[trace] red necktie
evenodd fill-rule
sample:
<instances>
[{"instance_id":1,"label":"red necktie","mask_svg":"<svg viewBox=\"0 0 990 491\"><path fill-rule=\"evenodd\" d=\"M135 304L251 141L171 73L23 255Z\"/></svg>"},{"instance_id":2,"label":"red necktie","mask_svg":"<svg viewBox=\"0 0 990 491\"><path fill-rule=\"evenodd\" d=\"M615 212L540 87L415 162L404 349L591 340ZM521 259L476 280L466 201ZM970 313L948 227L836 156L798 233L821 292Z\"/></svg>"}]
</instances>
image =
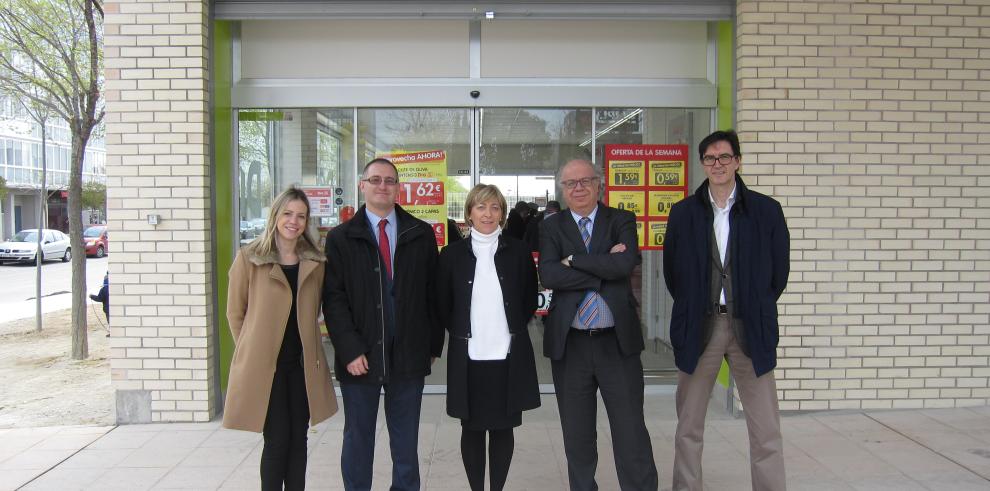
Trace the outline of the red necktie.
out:
<instances>
[{"instance_id":1,"label":"red necktie","mask_svg":"<svg viewBox=\"0 0 990 491\"><path fill-rule=\"evenodd\" d=\"M386 231L386 227L388 223L387 219L383 219L379 221L378 226L379 232L378 237L379 251L385 265L388 276L388 278L392 279L392 267L389 240Z\"/></svg>"}]
</instances>

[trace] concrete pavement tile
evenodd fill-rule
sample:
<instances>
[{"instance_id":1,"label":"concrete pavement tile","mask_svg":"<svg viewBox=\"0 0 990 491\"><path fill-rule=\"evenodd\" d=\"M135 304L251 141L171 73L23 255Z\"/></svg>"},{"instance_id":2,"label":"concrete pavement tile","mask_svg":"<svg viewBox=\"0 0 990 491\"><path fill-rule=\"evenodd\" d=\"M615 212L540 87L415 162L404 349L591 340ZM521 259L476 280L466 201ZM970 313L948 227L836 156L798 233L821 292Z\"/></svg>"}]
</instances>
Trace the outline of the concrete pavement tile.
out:
<instances>
[{"instance_id":1,"label":"concrete pavement tile","mask_svg":"<svg viewBox=\"0 0 990 491\"><path fill-rule=\"evenodd\" d=\"M830 480L822 480L818 479L808 480L793 479L788 476L787 483L787 489L790 491L849 491L854 489L849 484L837 478ZM740 488L739 483L730 483L730 487L726 487L718 488L720 490L729 491L743 489L748 489L748 487ZM714 491L717 488L710 488Z\"/></svg>"},{"instance_id":2,"label":"concrete pavement tile","mask_svg":"<svg viewBox=\"0 0 990 491\"><path fill-rule=\"evenodd\" d=\"M875 478L855 480L848 483L852 488L861 491L925 491L926 489L923 485L907 477L901 478Z\"/></svg>"},{"instance_id":3,"label":"concrete pavement tile","mask_svg":"<svg viewBox=\"0 0 990 491\"><path fill-rule=\"evenodd\" d=\"M261 489L260 472L257 466L249 466L241 465L233 471L221 485L219 489L228 490L234 490L241 491L251 489Z\"/></svg>"},{"instance_id":4,"label":"concrete pavement tile","mask_svg":"<svg viewBox=\"0 0 990 491\"><path fill-rule=\"evenodd\" d=\"M972 411L968 408L955 408L951 409L932 409L919 411L920 414L960 431L967 432L974 430L990 430L990 419L987 415Z\"/></svg>"},{"instance_id":5,"label":"concrete pavement tile","mask_svg":"<svg viewBox=\"0 0 990 491\"><path fill-rule=\"evenodd\" d=\"M177 465L187 456L191 449L181 448L154 448L144 447L134 451L125 458L119 465L128 468L152 468L163 467L170 468Z\"/></svg>"},{"instance_id":6,"label":"concrete pavement tile","mask_svg":"<svg viewBox=\"0 0 990 491\"><path fill-rule=\"evenodd\" d=\"M91 449L87 448L76 453L60 464L56 469L83 469L90 468L105 469L113 467L117 465L121 462L129 455L135 451L134 449Z\"/></svg>"},{"instance_id":7,"label":"concrete pavement tile","mask_svg":"<svg viewBox=\"0 0 990 491\"><path fill-rule=\"evenodd\" d=\"M192 467L229 467L232 469L242 463L250 453L253 447L239 446L240 447L218 448L197 448L188 453L186 457L180 462L179 466Z\"/></svg>"},{"instance_id":8,"label":"concrete pavement tile","mask_svg":"<svg viewBox=\"0 0 990 491\"><path fill-rule=\"evenodd\" d=\"M80 468L71 468L59 466L39 476L21 489L27 490L74 490L83 489L97 479L108 470L104 467Z\"/></svg>"},{"instance_id":9,"label":"concrete pavement tile","mask_svg":"<svg viewBox=\"0 0 990 491\"><path fill-rule=\"evenodd\" d=\"M116 467L109 470L84 489L101 490L118 489L122 490L133 491L145 490L150 489L169 471L169 467L142 467L138 468L130 467Z\"/></svg>"},{"instance_id":10,"label":"concrete pavement tile","mask_svg":"<svg viewBox=\"0 0 990 491\"><path fill-rule=\"evenodd\" d=\"M225 429L221 429L212 433L204 440L200 442L199 447L207 448L222 447L230 448L243 446L248 447L252 447L262 442L263 440L262 434L258 433L243 431Z\"/></svg>"},{"instance_id":11,"label":"concrete pavement tile","mask_svg":"<svg viewBox=\"0 0 990 491\"><path fill-rule=\"evenodd\" d=\"M46 470L51 468L71 456L76 451L65 449L37 450L31 448L15 456L9 458L0 463L0 468L4 473L11 470Z\"/></svg>"},{"instance_id":12,"label":"concrete pavement tile","mask_svg":"<svg viewBox=\"0 0 990 491\"><path fill-rule=\"evenodd\" d=\"M331 468L327 466L321 466L315 467L311 465L307 468L306 485L306 490L344 490L343 483L338 466Z\"/></svg>"},{"instance_id":13,"label":"concrete pavement tile","mask_svg":"<svg viewBox=\"0 0 990 491\"><path fill-rule=\"evenodd\" d=\"M32 450L62 450L66 449L73 450L77 450L82 449L102 436L101 434L65 434L59 433L48 437L32 447Z\"/></svg>"},{"instance_id":14,"label":"concrete pavement tile","mask_svg":"<svg viewBox=\"0 0 990 491\"><path fill-rule=\"evenodd\" d=\"M114 429L116 426L103 426L81 425L79 426L72 426L66 427L57 433L60 435L84 435L95 434L102 435Z\"/></svg>"},{"instance_id":15,"label":"concrete pavement tile","mask_svg":"<svg viewBox=\"0 0 990 491\"><path fill-rule=\"evenodd\" d=\"M226 479L234 470L235 466L193 467L180 465L172 469L167 473L154 485L153 489L215 489L221 486Z\"/></svg>"},{"instance_id":16,"label":"concrete pavement tile","mask_svg":"<svg viewBox=\"0 0 990 491\"><path fill-rule=\"evenodd\" d=\"M945 457L986 479L990 482L990 448L984 447L965 447L961 448L946 449L941 452Z\"/></svg>"},{"instance_id":17,"label":"concrete pavement tile","mask_svg":"<svg viewBox=\"0 0 990 491\"><path fill-rule=\"evenodd\" d=\"M926 489L933 491L942 491L946 490L959 491L986 491L990 486L990 481L974 476L966 478L952 479L933 481L927 481L922 483Z\"/></svg>"},{"instance_id":18,"label":"concrete pavement tile","mask_svg":"<svg viewBox=\"0 0 990 491\"><path fill-rule=\"evenodd\" d=\"M136 449L141 447L159 433L158 432L142 431L144 432L121 431L124 427L119 427L109 432L89 445L87 448L94 449Z\"/></svg>"},{"instance_id":19,"label":"concrete pavement tile","mask_svg":"<svg viewBox=\"0 0 990 491\"><path fill-rule=\"evenodd\" d=\"M184 449L189 450L197 447L210 436L218 430L209 429L207 430L190 430L174 432L163 432L155 435L140 448L144 449Z\"/></svg>"},{"instance_id":20,"label":"concrete pavement tile","mask_svg":"<svg viewBox=\"0 0 990 491\"><path fill-rule=\"evenodd\" d=\"M40 474L40 470L22 469L7 469L0 472L0 491L16 490L36 477Z\"/></svg>"}]
</instances>

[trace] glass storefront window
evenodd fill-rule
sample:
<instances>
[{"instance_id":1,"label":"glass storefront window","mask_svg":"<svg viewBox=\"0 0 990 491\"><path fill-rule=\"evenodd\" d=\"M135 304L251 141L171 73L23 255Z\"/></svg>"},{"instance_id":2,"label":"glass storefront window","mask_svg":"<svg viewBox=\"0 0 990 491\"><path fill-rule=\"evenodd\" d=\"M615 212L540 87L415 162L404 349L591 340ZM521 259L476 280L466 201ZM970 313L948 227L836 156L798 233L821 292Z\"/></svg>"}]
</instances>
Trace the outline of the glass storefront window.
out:
<instances>
[{"instance_id":1,"label":"glass storefront window","mask_svg":"<svg viewBox=\"0 0 990 491\"><path fill-rule=\"evenodd\" d=\"M555 176L558 168L567 161L574 158L591 159L590 146L586 143L591 141L591 126L592 112L590 108L570 109L516 108L482 108L480 114L479 182L498 186L506 197L510 208L517 202L536 202L541 209L547 201L556 199Z\"/></svg>"},{"instance_id":2,"label":"glass storefront window","mask_svg":"<svg viewBox=\"0 0 990 491\"><path fill-rule=\"evenodd\" d=\"M559 167L572 158L585 158L603 166L606 144L686 144L688 148L688 181L690 193L705 179L695 151L696 142L711 130L711 109L613 108L356 108L260 109L238 111L237 200L240 246L248 243L264 230L268 207L276 194L290 184L331 191L335 203L326 215L314 217L310 224L319 231L321 246L326 232L363 203L357 186L364 164L377 157L393 153L441 151L445 158L444 195L447 216L465 231L463 207L467 193L475 182L498 185L511 206L520 201L535 203L541 211L548 200L558 200L565 207L554 180ZM659 382L674 372L668 332L671 302L662 280L662 250L642 252L643 262L632 279L635 294L641 305L641 316L647 349L643 356L644 369ZM432 385L444 385L446 370L441 359L426 382ZM538 356L540 383L551 384L548 361ZM542 339L542 324L533 322L530 333L538 350ZM445 222L441 212L427 221Z\"/></svg>"},{"instance_id":3,"label":"glass storefront window","mask_svg":"<svg viewBox=\"0 0 990 491\"><path fill-rule=\"evenodd\" d=\"M444 202L446 206L446 217L421 217L428 221L439 220L443 222L443 229L448 230L446 218L453 219L459 227L463 221L463 205L471 185L471 110L463 108L409 108L403 109L358 109L358 142L361 158L359 164L362 168L365 163L379 156L402 152L418 152L441 151L445 156Z\"/></svg>"},{"instance_id":4,"label":"glass storefront window","mask_svg":"<svg viewBox=\"0 0 990 491\"><path fill-rule=\"evenodd\" d=\"M354 173L353 130L353 109L287 109L283 110L243 110L238 112L238 197L239 243L242 247L263 232L270 205L275 196L290 185L306 188L322 188L341 204L334 204L325 214L314 210L310 224L319 235L321 245L326 232L339 222L340 211L344 204L353 202L355 177Z\"/></svg>"}]
</instances>

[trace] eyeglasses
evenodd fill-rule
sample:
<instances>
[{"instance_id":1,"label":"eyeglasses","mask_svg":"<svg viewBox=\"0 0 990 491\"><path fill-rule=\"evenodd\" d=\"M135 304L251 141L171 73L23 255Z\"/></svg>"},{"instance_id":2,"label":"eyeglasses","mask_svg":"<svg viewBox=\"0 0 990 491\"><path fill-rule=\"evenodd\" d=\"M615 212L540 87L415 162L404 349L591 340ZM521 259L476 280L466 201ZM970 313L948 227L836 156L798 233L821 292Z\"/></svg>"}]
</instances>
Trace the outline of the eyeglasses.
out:
<instances>
[{"instance_id":1,"label":"eyeglasses","mask_svg":"<svg viewBox=\"0 0 990 491\"><path fill-rule=\"evenodd\" d=\"M588 177L580 179L576 179L564 181L561 182L561 184L564 188L569 190L574 189L580 184L582 188L589 188L594 183L598 182L599 178L597 177Z\"/></svg>"},{"instance_id":2,"label":"eyeglasses","mask_svg":"<svg viewBox=\"0 0 990 491\"><path fill-rule=\"evenodd\" d=\"M371 185L376 186L380 185L384 182L385 186L394 186L398 184L398 180L396 178L388 177L383 178L380 176L372 176L361 180L368 183Z\"/></svg>"},{"instance_id":3,"label":"eyeglasses","mask_svg":"<svg viewBox=\"0 0 990 491\"><path fill-rule=\"evenodd\" d=\"M729 165L736 156L731 154L721 154L717 156L707 155L703 156L702 161L703 165L708 166L713 166L716 164Z\"/></svg>"}]
</instances>

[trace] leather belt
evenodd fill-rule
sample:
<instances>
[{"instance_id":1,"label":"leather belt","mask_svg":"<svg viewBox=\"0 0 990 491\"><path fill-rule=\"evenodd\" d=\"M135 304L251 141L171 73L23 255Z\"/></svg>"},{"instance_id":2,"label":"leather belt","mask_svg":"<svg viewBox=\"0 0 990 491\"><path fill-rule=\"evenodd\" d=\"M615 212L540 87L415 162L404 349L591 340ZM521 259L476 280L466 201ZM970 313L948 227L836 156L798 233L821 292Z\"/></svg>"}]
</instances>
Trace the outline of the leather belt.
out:
<instances>
[{"instance_id":1,"label":"leather belt","mask_svg":"<svg viewBox=\"0 0 990 491\"><path fill-rule=\"evenodd\" d=\"M570 330L571 332L586 336L592 337L606 334L611 333L615 331L614 327L601 328L593 329L580 329L572 327Z\"/></svg>"}]
</instances>

